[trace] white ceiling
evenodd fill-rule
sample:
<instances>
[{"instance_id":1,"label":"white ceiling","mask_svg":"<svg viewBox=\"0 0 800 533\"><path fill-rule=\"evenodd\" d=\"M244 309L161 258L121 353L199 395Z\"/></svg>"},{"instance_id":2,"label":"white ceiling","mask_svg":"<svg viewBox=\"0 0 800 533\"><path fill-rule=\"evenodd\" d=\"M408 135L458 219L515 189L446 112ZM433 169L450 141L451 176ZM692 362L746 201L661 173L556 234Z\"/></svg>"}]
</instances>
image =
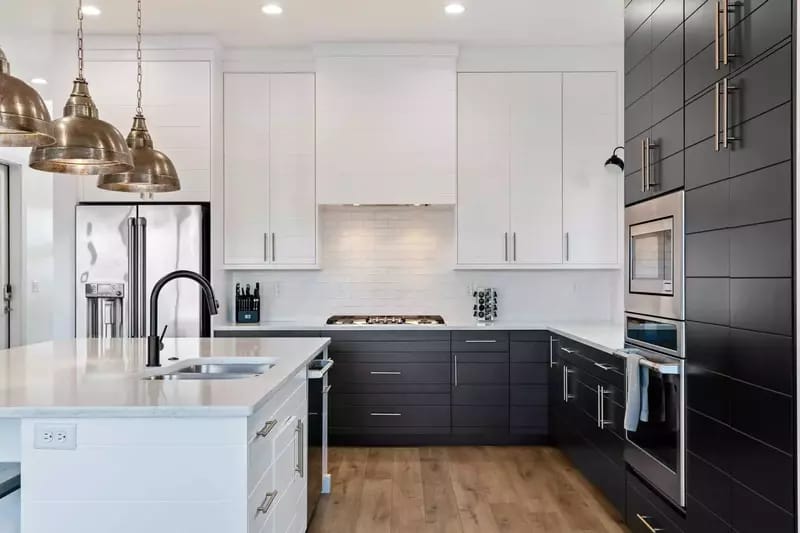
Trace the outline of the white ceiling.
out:
<instances>
[{"instance_id":1,"label":"white ceiling","mask_svg":"<svg viewBox=\"0 0 800 533\"><path fill-rule=\"evenodd\" d=\"M284 13L276 17L262 15L260 8L268 0L143 0L145 34L208 34L217 36L225 46L238 47L265 46L304 46L313 43L339 41L399 41L452 42L464 45L620 45L623 38L623 0L461 0L468 10L461 16L445 15L443 8L448 0L276 0L284 9ZM3 0L1 20L13 25L50 26L51 31L74 31L76 0ZM86 33L129 34L135 30L135 0L84 0L85 4L97 5L103 15L85 19Z\"/></svg>"}]
</instances>

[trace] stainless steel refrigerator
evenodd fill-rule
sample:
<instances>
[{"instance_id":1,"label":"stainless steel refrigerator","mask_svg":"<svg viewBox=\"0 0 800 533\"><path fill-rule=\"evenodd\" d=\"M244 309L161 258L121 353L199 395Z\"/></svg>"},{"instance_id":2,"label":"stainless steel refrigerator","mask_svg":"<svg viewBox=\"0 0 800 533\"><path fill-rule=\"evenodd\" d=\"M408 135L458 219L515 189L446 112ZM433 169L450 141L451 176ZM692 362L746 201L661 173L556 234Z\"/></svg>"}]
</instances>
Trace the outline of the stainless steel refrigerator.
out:
<instances>
[{"instance_id":1,"label":"stainless steel refrigerator","mask_svg":"<svg viewBox=\"0 0 800 533\"><path fill-rule=\"evenodd\" d=\"M81 204L76 207L76 337L86 337L90 300L86 296L86 284L123 284L122 333L129 337L146 337L149 317L149 298L153 285L164 275L172 271L182 269L194 271L208 277L210 268L208 205L180 204L95 205ZM203 311L200 291L195 283L185 280L174 280L161 291L158 310L161 329L167 325L166 337L207 337L210 332L209 319Z\"/></svg>"}]
</instances>

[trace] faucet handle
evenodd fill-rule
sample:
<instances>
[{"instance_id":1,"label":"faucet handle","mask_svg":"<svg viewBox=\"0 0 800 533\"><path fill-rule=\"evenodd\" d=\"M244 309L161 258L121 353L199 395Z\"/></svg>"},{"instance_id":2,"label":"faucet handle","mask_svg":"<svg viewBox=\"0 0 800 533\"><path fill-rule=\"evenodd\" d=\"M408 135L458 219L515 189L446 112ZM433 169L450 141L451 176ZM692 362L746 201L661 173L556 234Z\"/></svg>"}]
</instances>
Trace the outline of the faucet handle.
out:
<instances>
[{"instance_id":1,"label":"faucet handle","mask_svg":"<svg viewBox=\"0 0 800 533\"><path fill-rule=\"evenodd\" d=\"M164 345L163 340L167 330L168 326L169 325L165 325L159 338L159 349L162 350L164 349Z\"/></svg>"}]
</instances>

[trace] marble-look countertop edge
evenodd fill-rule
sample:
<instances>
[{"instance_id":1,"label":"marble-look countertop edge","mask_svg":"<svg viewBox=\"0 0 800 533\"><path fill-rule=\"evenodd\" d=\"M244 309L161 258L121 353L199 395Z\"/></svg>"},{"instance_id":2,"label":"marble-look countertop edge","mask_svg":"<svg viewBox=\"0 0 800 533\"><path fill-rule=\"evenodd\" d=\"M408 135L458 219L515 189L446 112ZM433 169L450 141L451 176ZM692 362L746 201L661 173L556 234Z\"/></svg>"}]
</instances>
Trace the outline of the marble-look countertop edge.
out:
<instances>
[{"instance_id":1,"label":"marble-look countertop edge","mask_svg":"<svg viewBox=\"0 0 800 533\"><path fill-rule=\"evenodd\" d=\"M330 345L331 339L327 337L313 337L320 342L294 362L281 370L280 378L272 381L263 393L259 393L257 398L250 392L242 394L243 398L242 403L225 403L218 405L201 404L195 405L180 404L162 405L88 405L84 404L56 405L18 405L0 406L0 419L48 418L59 419L120 418L238 418L250 416L272 399L277 392L288 383L291 378ZM119 381L132 380L138 381L149 372L142 366L141 371L111 378ZM159 382L168 386L180 386L181 381ZM265 374L267 380L275 376ZM220 357L214 354L207 357ZM169 366L165 365L163 369L168 370ZM177 366L180 362L170 363ZM195 381L182 383L200 383ZM295 339L285 339L290 342Z\"/></svg>"}]
</instances>

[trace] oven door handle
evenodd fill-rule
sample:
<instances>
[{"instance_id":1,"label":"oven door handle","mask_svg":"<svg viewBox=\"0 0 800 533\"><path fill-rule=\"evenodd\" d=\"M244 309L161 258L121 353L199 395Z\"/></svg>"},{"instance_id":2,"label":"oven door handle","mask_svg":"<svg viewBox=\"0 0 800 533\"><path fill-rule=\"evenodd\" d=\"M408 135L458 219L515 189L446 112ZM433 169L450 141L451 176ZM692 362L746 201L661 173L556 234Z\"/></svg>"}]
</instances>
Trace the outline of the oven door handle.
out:
<instances>
[{"instance_id":1,"label":"oven door handle","mask_svg":"<svg viewBox=\"0 0 800 533\"><path fill-rule=\"evenodd\" d=\"M639 365L652 369L662 375L680 375L681 372L680 363L660 363L652 361L643 357L639 361ZM613 352L616 356L627 360L629 358L629 354L624 350L620 350Z\"/></svg>"}]
</instances>

